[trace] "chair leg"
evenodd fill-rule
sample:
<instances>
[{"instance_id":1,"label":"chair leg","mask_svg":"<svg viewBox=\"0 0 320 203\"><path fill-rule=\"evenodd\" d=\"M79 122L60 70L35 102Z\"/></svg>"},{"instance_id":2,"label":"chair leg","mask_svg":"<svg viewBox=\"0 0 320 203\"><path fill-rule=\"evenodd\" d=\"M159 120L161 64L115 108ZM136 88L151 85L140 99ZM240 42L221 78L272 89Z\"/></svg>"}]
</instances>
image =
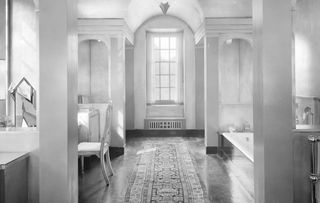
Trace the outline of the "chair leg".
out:
<instances>
[{"instance_id":1,"label":"chair leg","mask_svg":"<svg viewBox=\"0 0 320 203\"><path fill-rule=\"evenodd\" d=\"M81 174L84 174L84 156L80 156L81 168Z\"/></svg>"},{"instance_id":2,"label":"chair leg","mask_svg":"<svg viewBox=\"0 0 320 203\"><path fill-rule=\"evenodd\" d=\"M109 173L110 176L113 176L114 173L112 167L110 158L109 149L108 149L106 153L106 160Z\"/></svg>"},{"instance_id":3,"label":"chair leg","mask_svg":"<svg viewBox=\"0 0 320 203\"><path fill-rule=\"evenodd\" d=\"M102 173L106 182L106 185L109 186L109 182L110 184L109 180L105 164L105 161L104 156L100 156L100 162Z\"/></svg>"}]
</instances>

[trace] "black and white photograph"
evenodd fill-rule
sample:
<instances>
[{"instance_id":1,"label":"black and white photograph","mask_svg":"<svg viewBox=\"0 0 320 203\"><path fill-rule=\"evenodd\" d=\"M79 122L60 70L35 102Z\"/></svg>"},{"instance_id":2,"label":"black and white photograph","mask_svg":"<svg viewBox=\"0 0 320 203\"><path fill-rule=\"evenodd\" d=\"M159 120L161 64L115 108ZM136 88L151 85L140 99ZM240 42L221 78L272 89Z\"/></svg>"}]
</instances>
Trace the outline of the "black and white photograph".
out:
<instances>
[{"instance_id":1,"label":"black and white photograph","mask_svg":"<svg viewBox=\"0 0 320 203\"><path fill-rule=\"evenodd\" d=\"M0 203L320 203L320 0L0 0Z\"/></svg>"}]
</instances>

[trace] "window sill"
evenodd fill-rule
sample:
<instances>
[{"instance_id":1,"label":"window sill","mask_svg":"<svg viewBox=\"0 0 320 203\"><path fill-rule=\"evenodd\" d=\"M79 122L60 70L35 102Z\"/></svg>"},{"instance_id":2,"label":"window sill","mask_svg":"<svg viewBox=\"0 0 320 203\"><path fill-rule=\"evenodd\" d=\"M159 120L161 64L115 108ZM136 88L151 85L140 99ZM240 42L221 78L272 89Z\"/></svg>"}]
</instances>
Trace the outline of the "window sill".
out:
<instances>
[{"instance_id":1,"label":"window sill","mask_svg":"<svg viewBox=\"0 0 320 203\"><path fill-rule=\"evenodd\" d=\"M147 106L182 106L185 104L183 103L147 103Z\"/></svg>"}]
</instances>

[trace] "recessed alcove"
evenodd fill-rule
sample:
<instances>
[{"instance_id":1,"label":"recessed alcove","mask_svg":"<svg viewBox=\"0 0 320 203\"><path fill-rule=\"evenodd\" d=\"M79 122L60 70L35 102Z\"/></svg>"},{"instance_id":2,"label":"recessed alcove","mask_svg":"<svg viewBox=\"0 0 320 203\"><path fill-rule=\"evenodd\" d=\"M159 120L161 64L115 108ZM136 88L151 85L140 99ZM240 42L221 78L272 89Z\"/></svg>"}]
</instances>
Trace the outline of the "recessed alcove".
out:
<instances>
[{"instance_id":1,"label":"recessed alcove","mask_svg":"<svg viewBox=\"0 0 320 203\"><path fill-rule=\"evenodd\" d=\"M251 131L253 124L253 95L252 91L253 87L253 58L252 47L249 41L243 39L231 38L224 41L221 47L219 67L219 87L220 85L219 94L220 126L221 131L227 131L229 127L234 127L238 130L243 131L243 125L250 125Z\"/></svg>"},{"instance_id":2,"label":"recessed alcove","mask_svg":"<svg viewBox=\"0 0 320 203\"><path fill-rule=\"evenodd\" d=\"M79 42L78 55L78 93L79 103L106 103L110 98L110 89L109 56L109 52L108 48L104 42L100 40L95 40L86 40Z\"/></svg>"}]
</instances>

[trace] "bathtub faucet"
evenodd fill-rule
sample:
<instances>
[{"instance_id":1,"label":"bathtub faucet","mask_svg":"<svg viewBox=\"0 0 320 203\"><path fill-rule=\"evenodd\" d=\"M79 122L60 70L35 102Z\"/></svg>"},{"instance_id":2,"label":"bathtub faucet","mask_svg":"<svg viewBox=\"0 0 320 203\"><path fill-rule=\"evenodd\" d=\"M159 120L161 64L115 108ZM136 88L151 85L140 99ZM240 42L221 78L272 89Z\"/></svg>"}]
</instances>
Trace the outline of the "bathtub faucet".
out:
<instances>
[{"instance_id":1,"label":"bathtub faucet","mask_svg":"<svg viewBox=\"0 0 320 203\"><path fill-rule=\"evenodd\" d=\"M247 132L251 131L250 124L248 121L245 121L243 124L243 132Z\"/></svg>"}]
</instances>

